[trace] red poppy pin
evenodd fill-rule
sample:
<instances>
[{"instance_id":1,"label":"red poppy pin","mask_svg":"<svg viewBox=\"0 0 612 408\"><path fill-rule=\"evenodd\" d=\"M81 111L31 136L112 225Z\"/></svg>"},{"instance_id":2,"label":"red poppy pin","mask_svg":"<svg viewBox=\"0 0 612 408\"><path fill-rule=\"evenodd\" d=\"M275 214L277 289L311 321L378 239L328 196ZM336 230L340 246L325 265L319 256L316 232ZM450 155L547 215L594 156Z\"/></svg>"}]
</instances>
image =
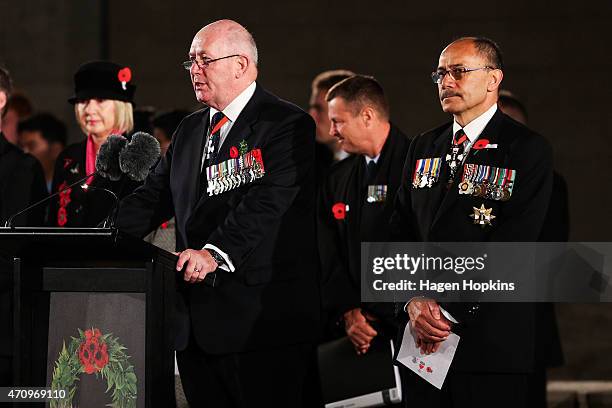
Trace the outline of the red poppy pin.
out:
<instances>
[{"instance_id":1,"label":"red poppy pin","mask_svg":"<svg viewBox=\"0 0 612 408\"><path fill-rule=\"evenodd\" d=\"M472 148L476 150L479 150L493 148L497 148L497 145L495 144L492 145L488 139L478 139L474 144Z\"/></svg>"},{"instance_id":2,"label":"red poppy pin","mask_svg":"<svg viewBox=\"0 0 612 408\"><path fill-rule=\"evenodd\" d=\"M73 159L69 158L64 158L64 162L63 167L65 169L70 166L73 162Z\"/></svg>"},{"instance_id":3,"label":"red poppy pin","mask_svg":"<svg viewBox=\"0 0 612 408\"><path fill-rule=\"evenodd\" d=\"M126 90L126 84L131 81L132 75L131 71L129 67L126 67L119 70L118 75L118 80L121 82L123 90Z\"/></svg>"},{"instance_id":4,"label":"red poppy pin","mask_svg":"<svg viewBox=\"0 0 612 408\"><path fill-rule=\"evenodd\" d=\"M332 206L332 211L334 218L338 220L342 220L346 218L346 213L349 209L348 205L345 204L341 202L338 202Z\"/></svg>"},{"instance_id":5,"label":"red poppy pin","mask_svg":"<svg viewBox=\"0 0 612 408\"><path fill-rule=\"evenodd\" d=\"M233 159L237 158L239 154L237 147L233 146L230 149L230 157Z\"/></svg>"}]
</instances>

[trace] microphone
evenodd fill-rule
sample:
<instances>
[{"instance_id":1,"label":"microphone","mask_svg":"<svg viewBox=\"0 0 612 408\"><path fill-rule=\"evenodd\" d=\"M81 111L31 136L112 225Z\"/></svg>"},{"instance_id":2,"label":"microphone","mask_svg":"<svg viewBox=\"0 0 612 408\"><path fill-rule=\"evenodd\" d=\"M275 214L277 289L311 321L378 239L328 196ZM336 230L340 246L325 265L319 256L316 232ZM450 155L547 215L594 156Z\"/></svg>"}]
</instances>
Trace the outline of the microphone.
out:
<instances>
[{"instance_id":1,"label":"microphone","mask_svg":"<svg viewBox=\"0 0 612 408\"><path fill-rule=\"evenodd\" d=\"M125 148L129 141L122 135L110 135L105 142L101 146L99 150L95 165L98 174L113 181L117 181L121 178L122 172L120 168L119 160L121 151Z\"/></svg>"},{"instance_id":2,"label":"microphone","mask_svg":"<svg viewBox=\"0 0 612 408\"><path fill-rule=\"evenodd\" d=\"M132 137L130 142L123 148L119 154L119 170L133 180L138 181L143 181L149 173L149 170L156 164L160 157L161 150L158 140L154 137L144 132L137 132Z\"/></svg>"},{"instance_id":3,"label":"microphone","mask_svg":"<svg viewBox=\"0 0 612 408\"><path fill-rule=\"evenodd\" d=\"M143 181L147 176L151 168L159 159L161 150L158 140L152 136L144 132L136 132L131 138L130 143L123 135L111 135L107 140L100 148L96 161L96 171L102 176L114 181L120 180L123 174L135 181ZM104 191L111 194L114 198L114 203L108 215L104 220L102 227L113 228L117 217L119 204L119 199L115 193L108 189L100 187L88 185L83 185L84 189Z\"/></svg>"}]
</instances>

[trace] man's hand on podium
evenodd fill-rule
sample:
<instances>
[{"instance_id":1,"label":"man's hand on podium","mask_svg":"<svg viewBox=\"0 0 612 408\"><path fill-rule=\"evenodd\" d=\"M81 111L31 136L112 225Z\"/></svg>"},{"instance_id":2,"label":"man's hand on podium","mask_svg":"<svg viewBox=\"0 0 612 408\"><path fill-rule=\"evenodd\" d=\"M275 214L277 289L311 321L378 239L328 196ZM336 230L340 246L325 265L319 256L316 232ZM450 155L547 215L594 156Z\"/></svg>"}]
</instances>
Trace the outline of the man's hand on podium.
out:
<instances>
[{"instance_id":1,"label":"man's hand on podium","mask_svg":"<svg viewBox=\"0 0 612 408\"><path fill-rule=\"evenodd\" d=\"M218 264L207 250L202 250L188 249L176 254L179 256L176 266L176 270L180 271L184 269L184 280L190 283L197 283L202 282L208 273L213 272L217 269Z\"/></svg>"}]
</instances>

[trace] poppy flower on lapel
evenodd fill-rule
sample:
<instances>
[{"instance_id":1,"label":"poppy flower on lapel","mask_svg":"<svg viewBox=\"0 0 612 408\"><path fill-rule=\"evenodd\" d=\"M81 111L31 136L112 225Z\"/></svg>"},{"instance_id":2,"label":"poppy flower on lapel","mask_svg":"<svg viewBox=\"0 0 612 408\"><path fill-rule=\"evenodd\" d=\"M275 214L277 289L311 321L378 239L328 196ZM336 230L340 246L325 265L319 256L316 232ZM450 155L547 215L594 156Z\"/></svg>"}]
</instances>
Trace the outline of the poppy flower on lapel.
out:
<instances>
[{"instance_id":1,"label":"poppy flower on lapel","mask_svg":"<svg viewBox=\"0 0 612 408\"><path fill-rule=\"evenodd\" d=\"M346 216L346 211L348 211L348 206L342 202L338 202L332 206L332 212L335 219L340 220L344 220Z\"/></svg>"},{"instance_id":2,"label":"poppy flower on lapel","mask_svg":"<svg viewBox=\"0 0 612 408\"><path fill-rule=\"evenodd\" d=\"M489 140L487 139L478 139L474 144L472 148L476 150L481 150L487 148L487 147L489 144Z\"/></svg>"},{"instance_id":3,"label":"poppy flower on lapel","mask_svg":"<svg viewBox=\"0 0 612 408\"><path fill-rule=\"evenodd\" d=\"M129 67L126 67L118 71L118 79L121 83L124 90L126 90L126 84L131 81L132 75L131 71Z\"/></svg>"},{"instance_id":4,"label":"poppy flower on lapel","mask_svg":"<svg viewBox=\"0 0 612 408\"><path fill-rule=\"evenodd\" d=\"M67 168L73 163L73 159L71 158L64 158L64 162L63 167L65 169Z\"/></svg>"},{"instance_id":5,"label":"poppy flower on lapel","mask_svg":"<svg viewBox=\"0 0 612 408\"><path fill-rule=\"evenodd\" d=\"M230 157L233 159L237 158L239 154L239 153L238 149L234 146L233 145L230 149Z\"/></svg>"}]
</instances>

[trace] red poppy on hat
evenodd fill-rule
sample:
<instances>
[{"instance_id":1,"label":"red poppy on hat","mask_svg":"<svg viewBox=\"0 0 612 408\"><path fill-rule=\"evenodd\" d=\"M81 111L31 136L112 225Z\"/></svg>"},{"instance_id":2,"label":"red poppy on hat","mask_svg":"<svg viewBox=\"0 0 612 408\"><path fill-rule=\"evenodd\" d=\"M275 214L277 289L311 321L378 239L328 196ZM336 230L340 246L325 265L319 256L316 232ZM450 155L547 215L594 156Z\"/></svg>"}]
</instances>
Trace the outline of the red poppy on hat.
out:
<instances>
[{"instance_id":1,"label":"red poppy on hat","mask_svg":"<svg viewBox=\"0 0 612 408\"><path fill-rule=\"evenodd\" d=\"M131 81L132 74L131 71L129 67L126 67L118 71L118 78L121 83L124 90L126 90L126 84Z\"/></svg>"}]
</instances>

